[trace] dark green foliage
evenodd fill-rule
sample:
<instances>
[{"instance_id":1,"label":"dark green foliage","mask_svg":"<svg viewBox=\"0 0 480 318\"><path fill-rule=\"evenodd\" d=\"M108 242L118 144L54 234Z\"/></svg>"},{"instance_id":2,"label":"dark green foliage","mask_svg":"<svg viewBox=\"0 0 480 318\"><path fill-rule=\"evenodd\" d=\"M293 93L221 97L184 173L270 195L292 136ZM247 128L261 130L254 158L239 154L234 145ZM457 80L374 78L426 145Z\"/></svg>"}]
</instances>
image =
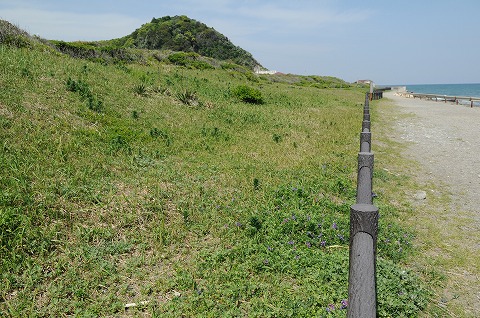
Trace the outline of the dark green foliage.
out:
<instances>
[{"instance_id":1,"label":"dark green foliage","mask_svg":"<svg viewBox=\"0 0 480 318\"><path fill-rule=\"evenodd\" d=\"M79 94L82 99L86 101L89 109L100 113L103 109L103 101L94 96L90 89L88 84L81 80L75 81L69 77L66 82L66 87L68 91L75 92Z\"/></svg>"},{"instance_id":2,"label":"dark green foliage","mask_svg":"<svg viewBox=\"0 0 480 318\"><path fill-rule=\"evenodd\" d=\"M185 66L190 62L195 60L198 56L198 54L191 52L187 53L181 52L177 52L168 56L168 60L172 63L176 65Z\"/></svg>"},{"instance_id":3,"label":"dark green foliage","mask_svg":"<svg viewBox=\"0 0 480 318\"><path fill-rule=\"evenodd\" d=\"M201 60L201 56L199 54L192 52L184 53L186 52L177 52L168 56L168 60L172 63L176 65L183 66L194 69L202 69L200 70L209 69L215 69L212 65L207 62Z\"/></svg>"},{"instance_id":4,"label":"dark green foliage","mask_svg":"<svg viewBox=\"0 0 480 318\"><path fill-rule=\"evenodd\" d=\"M113 41L116 45L149 49L194 52L201 55L221 60L228 60L240 65L246 66L252 69L259 64L250 53L231 43L228 38L211 28L202 23L184 16L179 16L171 17L167 16L162 18L154 19L149 23L145 24L130 35Z\"/></svg>"},{"instance_id":5,"label":"dark green foliage","mask_svg":"<svg viewBox=\"0 0 480 318\"><path fill-rule=\"evenodd\" d=\"M253 182L253 186L254 190L259 190L260 188L260 182L258 178L254 178Z\"/></svg>"},{"instance_id":6,"label":"dark green foliage","mask_svg":"<svg viewBox=\"0 0 480 318\"><path fill-rule=\"evenodd\" d=\"M150 136L155 139L157 138L161 138L165 143L165 144L167 147L171 145L172 143L173 142L171 137L166 131L160 130L156 128L152 128L150 131Z\"/></svg>"},{"instance_id":7,"label":"dark green foliage","mask_svg":"<svg viewBox=\"0 0 480 318\"><path fill-rule=\"evenodd\" d=\"M291 74L286 74L279 73L271 75L261 75L260 78L264 80L269 82L280 83L286 83L291 84L296 86L311 87L319 88L323 89L328 88L352 88L352 85L339 78L328 76L306 76Z\"/></svg>"},{"instance_id":8,"label":"dark green foliage","mask_svg":"<svg viewBox=\"0 0 480 318\"><path fill-rule=\"evenodd\" d=\"M32 74L30 70L28 68L24 67L23 69L22 67L21 73L22 77L31 78Z\"/></svg>"},{"instance_id":9,"label":"dark green foliage","mask_svg":"<svg viewBox=\"0 0 480 318\"><path fill-rule=\"evenodd\" d=\"M238 85L233 91L233 95L235 96L244 102L254 104L262 104L263 102L263 98L261 93L260 90L254 88L249 86L243 85Z\"/></svg>"},{"instance_id":10,"label":"dark green foliage","mask_svg":"<svg viewBox=\"0 0 480 318\"><path fill-rule=\"evenodd\" d=\"M51 42L57 49L63 53L70 55L76 58L92 58L96 57L96 47L93 42L72 42L58 41L52 40Z\"/></svg>"},{"instance_id":11,"label":"dark green foliage","mask_svg":"<svg viewBox=\"0 0 480 318\"><path fill-rule=\"evenodd\" d=\"M126 48L118 47L100 42L82 42L84 41L69 42L52 40L48 42L57 50L72 57L86 59L93 61L106 63L110 62L115 63L129 63L141 59L141 56L133 51Z\"/></svg>"},{"instance_id":12,"label":"dark green foliage","mask_svg":"<svg viewBox=\"0 0 480 318\"><path fill-rule=\"evenodd\" d=\"M283 139L281 135L274 133L276 134L273 134L272 138L275 143L280 143L282 140Z\"/></svg>"},{"instance_id":13,"label":"dark green foliage","mask_svg":"<svg viewBox=\"0 0 480 318\"><path fill-rule=\"evenodd\" d=\"M66 87L68 91L75 92L79 93L79 94L82 98L86 98L92 95L92 94L89 87L86 83L81 80L76 81L69 77L66 82Z\"/></svg>"},{"instance_id":14,"label":"dark green foliage","mask_svg":"<svg viewBox=\"0 0 480 318\"><path fill-rule=\"evenodd\" d=\"M97 112L102 112L104 108L103 101L93 96L89 96L87 100L87 105L90 110Z\"/></svg>"},{"instance_id":15,"label":"dark green foliage","mask_svg":"<svg viewBox=\"0 0 480 318\"><path fill-rule=\"evenodd\" d=\"M134 86L133 90L136 94L144 96L147 92L147 88L145 84L144 83L140 83L140 84Z\"/></svg>"}]
</instances>

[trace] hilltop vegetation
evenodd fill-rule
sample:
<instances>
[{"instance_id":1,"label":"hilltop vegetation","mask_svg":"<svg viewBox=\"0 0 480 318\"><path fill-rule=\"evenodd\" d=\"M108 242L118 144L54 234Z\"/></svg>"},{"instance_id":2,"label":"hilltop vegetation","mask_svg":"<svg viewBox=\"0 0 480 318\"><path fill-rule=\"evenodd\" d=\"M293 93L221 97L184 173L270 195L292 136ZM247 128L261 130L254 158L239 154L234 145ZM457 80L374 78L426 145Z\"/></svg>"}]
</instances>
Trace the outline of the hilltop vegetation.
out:
<instances>
[{"instance_id":1,"label":"hilltop vegetation","mask_svg":"<svg viewBox=\"0 0 480 318\"><path fill-rule=\"evenodd\" d=\"M149 56L159 60L169 58L174 63L179 62L180 64L195 61L187 64L196 64L204 67L208 65L214 67L219 65L218 61L224 63L233 63L252 70L257 66L261 66L248 52L230 42L228 38L204 24L184 16L167 17L152 19L151 23L146 23L129 35L118 39L93 42L76 42L50 41L57 49L74 57L104 60L118 62L118 61L129 62L136 60L145 60ZM172 52L182 52L182 55L170 57ZM155 50L146 56L144 51L138 49Z\"/></svg>"},{"instance_id":2,"label":"hilltop vegetation","mask_svg":"<svg viewBox=\"0 0 480 318\"><path fill-rule=\"evenodd\" d=\"M329 77L257 76L247 69L232 63L202 69L151 57L158 51L127 49L143 58L121 63L98 58L82 59L59 53L49 42L31 37L9 24L1 24L0 52L0 190L0 317L57 316L146 316L163 317L194 316L305 317L320 316L345 317L348 267L349 207L355 202L356 158L365 90ZM412 250L413 233L396 223L399 205L391 206L379 187L377 202L382 212L378 245L379 317L415 316L426 304L428 292L417 275L402 264ZM376 171L377 178L399 191L403 177ZM138 307L125 309L126 303L138 303Z\"/></svg>"},{"instance_id":3,"label":"hilltop vegetation","mask_svg":"<svg viewBox=\"0 0 480 318\"><path fill-rule=\"evenodd\" d=\"M260 64L253 58L251 54L239 47L234 45L229 39L214 29L202 23L184 16L177 16L173 17L167 16L158 19L153 18L151 22L143 25L128 36L112 41L114 43L123 47L134 47L143 49L168 50L174 51L193 52L197 53L203 56L225 61L230 61L240 65L248 67L252 69Z\"/></svg>"}]
</instances>

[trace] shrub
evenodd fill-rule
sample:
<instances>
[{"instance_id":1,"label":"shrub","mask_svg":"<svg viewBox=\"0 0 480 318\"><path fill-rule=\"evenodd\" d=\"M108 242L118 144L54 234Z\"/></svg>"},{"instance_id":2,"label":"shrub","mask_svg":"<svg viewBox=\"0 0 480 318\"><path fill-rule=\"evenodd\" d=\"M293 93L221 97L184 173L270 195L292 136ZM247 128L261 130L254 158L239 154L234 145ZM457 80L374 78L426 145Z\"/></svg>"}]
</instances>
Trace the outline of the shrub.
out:
<instances>
[{"instance_id":1,"label":"shrub","mask_svg":"<svg viewBox=\"0 0 480 318\"><path fill-rule=\"evenodd\" d=\"M212 65L205 61L202 61L200 55L196 53L192 52L177 52L168 56L167 59L172 63L176 65L183 66L188 68L204 70L207 69L215 69Z\"/></svg>"},{"instance_id":2,"label":"shrub","mask_svg":"<svg viewBox=\"0 0 480 318\"><path fill-rule=\"evenodd\" d=\"M76 81L69 77L66 82L66 87L68 91L80 93L78 94L83 98L87 98L91 96L92 96L91 89L90 91L89 85L81 80Z\"/></svg>"},{"instance_id":3,"label":"shrub","mask_svg":"<svg viewBox=\"0 0 480 318\"><path fill-rule=\"evenodd\" d=\"M177 52L168 56L168 60L172 63L176 65L187 66L187 63L188 65L190 61L196 60L198 56L198 54L191 52L187 53L183 52Z\"/></svg>"},{"instance_id":4,"label":"shrub","mask_svg":"<svg viewBox=\"0 0 480 318\"><path fill-rule=\"evenodd\" d=\"M233 91L233 95L235 96L244 102L248 103L257 104L263 104L263 100L261 92L257 89L245 85L241 85L236 87Z\"/></svg>"}]
</instances>

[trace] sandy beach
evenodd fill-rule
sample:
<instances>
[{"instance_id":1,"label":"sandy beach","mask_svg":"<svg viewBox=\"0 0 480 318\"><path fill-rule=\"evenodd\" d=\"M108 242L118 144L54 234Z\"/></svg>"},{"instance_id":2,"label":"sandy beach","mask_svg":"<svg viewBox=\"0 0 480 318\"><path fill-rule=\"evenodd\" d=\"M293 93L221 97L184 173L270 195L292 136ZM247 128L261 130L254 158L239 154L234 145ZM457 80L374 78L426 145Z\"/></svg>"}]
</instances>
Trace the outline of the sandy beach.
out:
<instances>
[{"instance_id":1,"label":"sandy beach","mask_svg":"<svg viewBox=\"0 0 480 318\"><path fill-rule=\"evenodd\" d=\"M403 97L390 92L384 96L394 101L402 112L415 115L397 122L397 128L401 139L409 143L409 150L407 154L421 163L427 173L426 177L435 181L439 181L450 187L457 208L471 212L478 230L480 223L480 107L471 108L464 105L455 105L451 103L437 102Z\"/></svg>"},{"instance_id":2,"label":"sandy beach","mask_svg":"<svg viewBox=\"0 0 480 318\"><path fill-rule=\"evenodd\" d=\"M431 264L441 264L443 260L449 259L450 264L456 264L456 257L459 265L449 269L445 274L449 277L447 285L440 298L445 305L450 302L457 302L457 306L465 306L465 317L480 317L480 282L479 278L480 226L480 107L476 107L409 98L397 95L393 92L387 92L384 96L393 101L400 115L396 117L389 137L408 145L403 155L418 162L421 167L414 177L425 186L427 197L424 204L429 204L429 196L439 189L451 199L447 206L442 206L432 215L422 215L422 205L418 209L418 226L421 234L419 240L427 241L430 234L445 238L444 245L437 248L427 247L427 257L432 257ZM429 189L428 184L436 186L437 190ZM421 221L433 223L423 227Z\"/></svg>"}]
</instances>

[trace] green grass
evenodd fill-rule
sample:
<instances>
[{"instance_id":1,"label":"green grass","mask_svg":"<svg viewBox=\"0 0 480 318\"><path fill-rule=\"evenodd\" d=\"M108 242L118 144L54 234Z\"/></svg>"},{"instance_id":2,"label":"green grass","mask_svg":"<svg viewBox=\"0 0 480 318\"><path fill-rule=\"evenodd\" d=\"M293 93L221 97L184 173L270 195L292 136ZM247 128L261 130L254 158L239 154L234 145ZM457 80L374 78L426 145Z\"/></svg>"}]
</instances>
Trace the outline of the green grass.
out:
<instances>
[{"instance_id":1,"label":"green grass","mask_svg":"<svg viewBox=\"0 0 480 318\"><path fill-rule=\"evenodd\" d=\"M158 63L119 65L94 63L45 51L0 45L0 52L0 141L0 240L0 314L9 317L42 316L200 316L298 317L319 316L346 317L346 310L340 309L342 300L347 299L349 208L355 199L356 166L364 92L358 88L322 89L315 85L299 86L269 80L229 68L199 70ZM381 211L378 269L379 313L381 317L415 316L426 306L428 291L418 276L403 264L412 252L413 233L397 223L397 208L389 203L389 196L380 196L378 201ZM253 86L261 92L263 104L257 105L242 102L232 94L232 89L241 85ZM126 303L149 301L145 305L124 309ZM397 181L389 175L378 172L376 177ZM332 304L337 308L329 314L326 309Z\"/></svg>"}]
</instances>

